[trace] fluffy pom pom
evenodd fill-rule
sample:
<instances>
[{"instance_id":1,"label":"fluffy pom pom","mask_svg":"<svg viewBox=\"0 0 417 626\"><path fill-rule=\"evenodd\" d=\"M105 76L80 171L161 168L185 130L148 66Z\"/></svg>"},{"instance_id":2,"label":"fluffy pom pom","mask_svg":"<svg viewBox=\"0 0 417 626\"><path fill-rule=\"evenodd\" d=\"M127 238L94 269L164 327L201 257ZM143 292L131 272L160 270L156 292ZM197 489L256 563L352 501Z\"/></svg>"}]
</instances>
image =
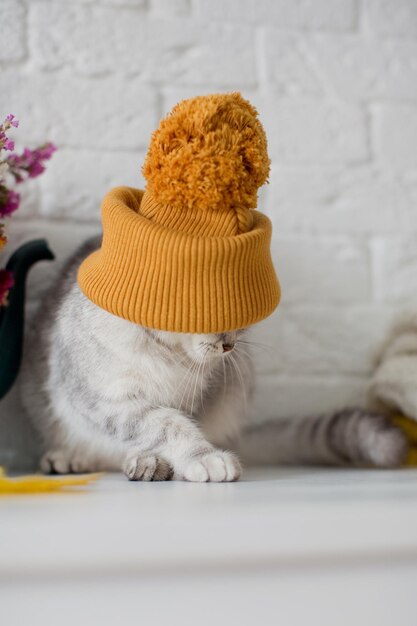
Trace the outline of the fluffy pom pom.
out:
<instances>
[{"instance_id":1,"label":"fluffy pom pom","mask_svg":"<svg viewBox=\"0 0 417 626\"><path fill-rule=\"evenodd\" d=\"M153 134L142 172L147 180L147 188L160 202L178 209L185 207L190 208L227 210L235 207L256 208L258 188L267 181L270 162L268 157L266 137L255 108L237 92L198 97L180 102L160 124Z\"/></svg>"}]
</instances>

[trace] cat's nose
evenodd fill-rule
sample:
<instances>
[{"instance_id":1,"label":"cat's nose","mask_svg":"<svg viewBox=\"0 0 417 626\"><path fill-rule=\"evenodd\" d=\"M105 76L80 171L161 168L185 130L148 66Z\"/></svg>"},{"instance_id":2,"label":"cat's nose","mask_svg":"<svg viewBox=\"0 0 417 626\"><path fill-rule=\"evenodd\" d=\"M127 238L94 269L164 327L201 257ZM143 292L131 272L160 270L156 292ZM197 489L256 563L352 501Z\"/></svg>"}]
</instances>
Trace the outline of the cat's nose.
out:
<instances>
[{"instance_id":1,"label":"cat's nose","mask_svg":"<svg viewBox=\"0 0 417 626\"><path fill-rule=\"evenodd\" d=\"M232 350L233 350L235 344L233 343L224 343L222 344L223 352L228 352Z\"/></svg>"}]
</instances>

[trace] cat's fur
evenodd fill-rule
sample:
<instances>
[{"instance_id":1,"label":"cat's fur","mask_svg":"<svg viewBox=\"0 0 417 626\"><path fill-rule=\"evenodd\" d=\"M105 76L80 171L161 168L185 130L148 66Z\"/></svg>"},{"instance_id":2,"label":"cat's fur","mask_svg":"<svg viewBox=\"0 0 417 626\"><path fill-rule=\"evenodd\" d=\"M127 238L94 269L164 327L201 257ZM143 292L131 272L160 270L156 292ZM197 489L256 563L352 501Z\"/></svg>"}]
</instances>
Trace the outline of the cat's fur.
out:
<instances>
[{"instance_id":1,"label":"cat's fur","mask_svg":"<svg viewBox=\"0 0 417 626\"><path fill-rule=\"evenodd\" d=\"M43 301L28 340L21 380L23 401L42 440L44 452L40 465L45 472L84 472L105 469L122 470L132 480L163 480L172 477L194 481L229 481L238 479L241 471L237 453L246 461L272 463L367 464L389 466L399 464L405 456L406 445L402 434L380 415L358 410L348 410L324 417L281 420L255 428L248 421L250 402L254 386L254 370L247 340L248 330L208 335L173 333L145 328L115 316L96 306L82 294L76 281L76 271L82 259L100 245L100 237L89 241L69 260L62 273ZM224 352L223 344L235 344L234 349Z\"/></svg>"},{"instance_id":2,"label":"cat's fur","mask_svg":"<svg viewBox=\"0 0 417 626\"><path fill-rule=\"evenodd\" d=\"M368 392L368 404L382 413L388 413L393 411L404 414L417 421L417 316L415 311L410 310L402 313L395 321L390 329L384 342L379 351L373 374L370 381Z\"/></svg>"}]
</instances>

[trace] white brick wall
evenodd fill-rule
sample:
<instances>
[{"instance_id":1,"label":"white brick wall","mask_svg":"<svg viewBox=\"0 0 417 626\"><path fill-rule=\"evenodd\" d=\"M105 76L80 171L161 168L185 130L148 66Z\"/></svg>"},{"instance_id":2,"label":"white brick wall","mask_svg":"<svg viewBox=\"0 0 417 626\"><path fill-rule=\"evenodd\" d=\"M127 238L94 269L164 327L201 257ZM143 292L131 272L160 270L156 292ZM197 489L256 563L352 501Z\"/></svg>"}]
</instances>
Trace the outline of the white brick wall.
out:
<instances>
[{"instance_id":1,"label":"white brick wall","mask_svg":"<svg viewBox=\"0 0 417 626\"><path fill-rule=\"evenodd\" d=\"M258 338L272 348L273 355L256 350L261 377L257 417L303 413L360 401L372 363L372 355L397 309L417 299L417 0L1 0L0 67L1 71L0 114L15 113L22 121L16 140L33 144L47 138L60 146L45 176L31 184L27 200L14 221L15 237L30 236L32 230L50 232L56 246L62 246L57 231L65 233L65 243L78 241L98 223L100 199L109 187L118 184L143 185L140 169L150 134L163 114L181 98L218 91L239 90L256 104L267 131L273 164L269 186L262 191L260 204L274 222L273 254L283 287L283 303L278 313L257 328ZM44 282L40 268L33 273L32 295Z\"/></svg>"}]
</instances>

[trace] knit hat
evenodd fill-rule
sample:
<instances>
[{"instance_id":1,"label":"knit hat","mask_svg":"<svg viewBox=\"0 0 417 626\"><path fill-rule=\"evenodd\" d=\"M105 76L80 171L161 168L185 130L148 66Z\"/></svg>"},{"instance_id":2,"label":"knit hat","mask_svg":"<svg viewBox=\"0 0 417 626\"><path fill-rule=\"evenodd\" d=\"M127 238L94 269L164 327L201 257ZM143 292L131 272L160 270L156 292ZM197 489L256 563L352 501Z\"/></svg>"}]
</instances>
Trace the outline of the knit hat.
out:
<instances>
[{"instance_id":1,"label":"knit hat","mask_svg":"<svg viewBox=\"0 0 417 626\"><path fill-rule=\"evenodd\" d=\"M280 288L270 257L271 221L256 209L258 187L266 182L269 171L266 138L255 108L238 93L198 97L178 103L153 134L143 168L147 184L145 191L127 187L116 187L106 195L102 204L103 238L101 248L85 259L79 268L78 283L84 294L98 306L118 316L147 327L161 330L194 333L216 333L244 328L270 315L280 300Z\"/></svg>"}]
</instances>

